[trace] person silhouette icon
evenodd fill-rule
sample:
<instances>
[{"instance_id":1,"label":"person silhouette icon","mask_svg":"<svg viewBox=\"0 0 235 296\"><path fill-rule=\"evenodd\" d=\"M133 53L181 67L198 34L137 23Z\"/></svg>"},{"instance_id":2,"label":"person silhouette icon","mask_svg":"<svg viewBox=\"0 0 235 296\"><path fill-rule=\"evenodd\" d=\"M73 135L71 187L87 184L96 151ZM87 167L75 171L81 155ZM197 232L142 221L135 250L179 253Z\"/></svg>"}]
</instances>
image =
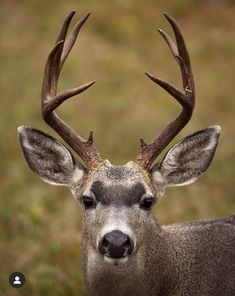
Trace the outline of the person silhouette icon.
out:
<instances>
[{"instance_id":1,"label":"person silhouette icon","mask_svg":"<svg viewBox=\"0 0 235 296\"><path fill-rule=\"evenodd\" d=\"M9 279L9 283L12 287L17 289L22 288L25 284L26 280L24 274L21 272L12 272L14 273L10 274Z\"/></svg>"},{"instance_id":2,"label":"person silhouette icon","mask_svg":"<svg viewBox=\"0 0 235 296\"><path fill-rule=\"evenodd\" d=\"M14 280L13 284L17 285L21 285L20 277L19 276L15 276L15 280Z\"/></svg>"}]
</instances>

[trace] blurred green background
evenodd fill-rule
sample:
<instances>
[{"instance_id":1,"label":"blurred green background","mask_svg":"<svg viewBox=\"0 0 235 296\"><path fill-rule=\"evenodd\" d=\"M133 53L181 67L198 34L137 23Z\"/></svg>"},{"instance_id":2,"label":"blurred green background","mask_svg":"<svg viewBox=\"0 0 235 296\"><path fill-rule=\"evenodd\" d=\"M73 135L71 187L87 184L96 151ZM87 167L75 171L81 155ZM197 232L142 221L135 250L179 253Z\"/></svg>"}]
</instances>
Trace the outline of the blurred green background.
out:
<instances>
[{"instance_id":1,"label":"blurred green background","mask_svg":"<svg viewBox=\"0 0 235 296\"><path fill-rule=\"evenodd\" d=\"M135 157L139 149L139 139L142 135L148 143L179 111L179 105L162 90L145 77L144 70L164 78L180 88L180 76L178 68L167 47L155 28L160 27L171 33L170 27L162 15L165 10L176 19L184 33L190 54L196 83L197 101L194 115L190 123L181 133L174 142L195 131L213 124L222 125L221 141L214 160L208 172L195 183L187 187L171 188L156 207L155 214L161 223L171 223L188 220L212 218L235 213L234 177L235 165L235 139L234 128L235 106L235 1L207 1L189 0L167 1L145 0L83 1L33 0L14 0L8 1L0 0L1 37L0 60L1 66L0 91L0 148L1 158L0 181L0 295L86 295L83 285L80 256L81 208L66 188L49 186L43 182L29 170L24 160L19 144L16 130L19 125L30 125L56 136L43 122L40 112L40 90L45 60L53 44L59 28L68 12L74 9L79 9L79 17L91 10L92 16L82 30L78 41L70 55L63 70L59 86L60 90L70 88L91 80L97 80L96 84L84 94L65 103L59 111L64 120L76 129L85 137L92 128L95 133L95 143L103 157L110 159L113 163L122 164ZM27 282L24 288L16 290L10 287L8 283L9 274L18 270L25 274Z\"/></svg>"}]
</instances>

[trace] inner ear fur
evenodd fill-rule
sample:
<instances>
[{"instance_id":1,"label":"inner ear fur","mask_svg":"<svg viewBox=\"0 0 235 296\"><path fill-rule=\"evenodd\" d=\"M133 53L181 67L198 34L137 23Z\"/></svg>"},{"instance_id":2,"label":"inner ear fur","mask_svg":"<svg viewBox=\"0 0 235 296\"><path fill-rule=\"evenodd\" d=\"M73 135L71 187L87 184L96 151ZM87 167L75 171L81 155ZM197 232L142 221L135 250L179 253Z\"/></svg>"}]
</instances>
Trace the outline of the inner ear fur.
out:
<instances>
[{"instance_id":1,"label":"inner ear fur","mask_svg":"<svg viewBox=\"0 0 235 296\"><path fill-rule=\"evenodd\" d=\"M27 163L29 167L32 171L36 173L45 181L51 184L69 186L69 187L74 186L81 181L83 176L86 171L85 167L73 157L72 153L62 143L50 136L36 129L29 127L22 126L18 128L19 136L22 149Z\"/></svg>"},{"instance_id":2,"label":"inner ear fur","mask_svg":"<svg viewBox=\"0 0 235 296\"><path fill-rule=\"evenodd\" d=\"M187 137L178 143L169 150L164 157L161 162L157 164L152 168L152 172L155 182L162 182L166 187L173 186L180 186L189 184L193 182L204 172L205 172L210 165L215 153L218 144L221 128L218 126L211 126Z\"/></svg>"}]
</instances>

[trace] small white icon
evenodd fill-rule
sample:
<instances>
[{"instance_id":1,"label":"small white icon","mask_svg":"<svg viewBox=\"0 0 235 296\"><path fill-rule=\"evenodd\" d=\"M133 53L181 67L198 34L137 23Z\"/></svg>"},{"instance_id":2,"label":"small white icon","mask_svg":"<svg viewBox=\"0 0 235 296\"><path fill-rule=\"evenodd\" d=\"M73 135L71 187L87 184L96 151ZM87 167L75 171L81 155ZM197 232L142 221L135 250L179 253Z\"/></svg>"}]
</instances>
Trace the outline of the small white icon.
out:
<instances>
[{"instance_id":1,"label":"small white icon","mask_svg":"<svg viewBox=\"0 0 235 296\"><path fill-rule=\"evenodd\" d=\"M20 277L19 276L15 276L15 280L14 280L13 284L20 285L21 285Z\"/></svg>"}]
</instances>

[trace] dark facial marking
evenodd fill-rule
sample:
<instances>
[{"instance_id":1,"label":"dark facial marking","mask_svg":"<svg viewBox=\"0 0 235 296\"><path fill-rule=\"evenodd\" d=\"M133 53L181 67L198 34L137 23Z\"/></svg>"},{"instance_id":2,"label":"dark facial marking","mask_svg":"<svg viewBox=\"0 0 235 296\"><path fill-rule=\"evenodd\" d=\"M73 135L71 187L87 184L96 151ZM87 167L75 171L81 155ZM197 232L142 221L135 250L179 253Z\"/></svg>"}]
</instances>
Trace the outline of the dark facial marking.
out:
<instances>
[{"instance_id":1,"label":"dark facial marking","mask_svg":"<svg viewBox=\"0 0 235 296\"><path fill-rule=\"evenodd\" d=\"M106 205L117 205L115 206L121 205L130 206L135 204L138 203L145 192L145 188L144 187L141 183L137 183L131 187L127 187L121 184L117 184L110 186L106 186L100 181L95 181L92 185L91 190L94 194L96 198L97 202L101 202L101 204Z\"/></svg>"}]
</instances>

